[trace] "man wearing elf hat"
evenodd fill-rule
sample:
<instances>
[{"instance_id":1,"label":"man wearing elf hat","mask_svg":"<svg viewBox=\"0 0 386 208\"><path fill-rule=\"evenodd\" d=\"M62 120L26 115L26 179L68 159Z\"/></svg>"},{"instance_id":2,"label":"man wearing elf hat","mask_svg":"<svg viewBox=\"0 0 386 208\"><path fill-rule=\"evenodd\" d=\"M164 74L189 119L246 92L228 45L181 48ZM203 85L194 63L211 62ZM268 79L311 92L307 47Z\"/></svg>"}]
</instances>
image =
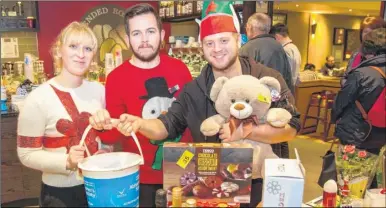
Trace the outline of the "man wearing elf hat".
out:
<instances>
[{"instance_id":1,"label":"man wearing elf hat","mask_svg":"<svg viewBox=\"0 0 386 208\"><path fill-rule=\"evenodd\" d=\"M293 105L294 100L292 95L280 73L273 69L266 67L247 58L238 56L239 38L238 30L235 23L233 7L230 2L222 1L205 1L202 17L200 35L200 39L202 43L203 54L208 63L203 69L200 75L193 81L184 86L183 90L178 97L172 104L167 113L162 115L156 119L144 119L128 114L123 114L120 118L121 122L118 127L123 134L128 135L132 132L138 132L148 138L155 140L162 140L166 138L174 138L181 134L186 128L190 129L195 142L200 143L214 143L235 141L241 139L230 135L229 124L225 124L219 134L211 137L205 137L200 131L200 125L207 118L217 114L214 104L209 95L214 81L219 77L224 76L229 78L244 74L250 74L258 78L266 76L270 76L278 79L281 85L280 99L271 106L276 107L285 108L291 112L292 118L289 124L283 128L274 128L267 124L263 124L254 128L248 139L273 144L292 140L300 129L299 114ZM262 179L252 179L251 202L248 206L255 206L261 201L262 185ZM275 153L280 156L280 148L274 147Z\"/></svg>"}]
</instances>

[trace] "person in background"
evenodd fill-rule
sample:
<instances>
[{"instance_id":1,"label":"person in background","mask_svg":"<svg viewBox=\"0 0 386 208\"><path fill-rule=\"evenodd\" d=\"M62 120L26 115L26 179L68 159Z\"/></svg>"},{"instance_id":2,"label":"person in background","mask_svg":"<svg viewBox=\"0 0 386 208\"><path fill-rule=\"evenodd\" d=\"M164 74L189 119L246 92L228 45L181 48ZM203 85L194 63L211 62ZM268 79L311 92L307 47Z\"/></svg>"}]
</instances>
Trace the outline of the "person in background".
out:
<instances>
[{"instance_id":1,"label":"person in background","mask_svg":"<svg viewBox=\"0 0 386 208\"><path fill-rule=\"evenodd\" d=\"M359 102L363 109L367 114L374 107L376 102L383 102L380 107L384 113L377 112L378 119L386 117L385 113L384 102L385 97L380 94L385 92L385 79L380 72L386 73L386 28L379 28L373 30L364 36L361 48L361 53L364 59L360 64L348 73L346 82L336 96L332 111L332 115L331 119L332 123L336 123L335 135L339 140L342 145L355 145L356 148L365 150L373 154L379 154L381 149L386 143L385 137L386 135L386 128L374 125L370 126L364 119L358 106L355 101ZM379 71L373 68L377 67ZM374 182L372 186L374 187Z\"/></svg>"},{"instance_id":2,"label":"person in background","mask_svg":"<svg viewBox=\"0 0 386 208\"><path fill-rule=\"evenodd\" d=\"M291 68L292 77L292 81L295 85L296 84L298 79L301 65L301 55L296 45L294 44L289 36L289 32L288 28L285 24L279 23L278 23L271 28L270 34L274 35L275 39L283 46L285 52L286 52Z\"/></svg>"},{"instance_id":3,"label":"person in background","mask_svg":"<svg viewBox=\"0 0 386 208\"><path fill-rule=\"evenodd\" d=\"M28 95L20 112L18 120L17 137L17 154L22 164L26 166L43 172L41 192L39 203L41 207L49 206L64 207L81 207L88 206L83 182L76 179L76 172L77 164L84 159L85 147L79 145L83 132L89 124L89 117L98 110L105 108L105 90L103 85L97 82L90 82L83 79L97 50L97 40L91 29L85 24L77 22L72 22L63 29L52 46L52 53L55 63L60 69L60 74L42 84ZM101 144L95 129L88 132L85 142L86 146L91 155L111 151L111 147Z\"/></svg>"},{"instance_id":4,"label":"person in background","mask_svg":"<svg viewBox=\"0 0 386 208\"><path fill-rule=\"evenodd\" d=\"M307 63L304 68L304 70L316 71L315 70L316 68L314 64L310 63Z\"/></svg>"},{"instance_id":5,"label":"person in background","mask_svg":"<svg viewBox=\"0 0 386 208\"><path fill-rule=\"evenodd\" d=\"M298 82L311 81L318 80L318 75L315 71L315 65L313 64L307 63L304 68L304 71L300 72Z\"/></svg>"},{"instance_id":6,"label":"person in background","mask_svg":"<svg viewBox=\"0 0 386 208\"><path fill-rule=\"evenodd\" d=\"M160 17L151 5L141 3L128 8L125 13L124 19L127 35L126 41L132 50L133 54L132 58L113 70L107 78L106 85L106 110L99 111L90 118L90 122L93 127L98 130L108 129L108 131L100 132L99 134L103 142L110 144L121 142L124 151L129 152L139 153L136 145L133 139L115 128L113 130L111 125L106 128L106 124L110 123L111 118L119 118L123 114L131 114L146 119L154 119L167 112L171 104L179 94L184 85L193 79L186 65L178 59L172 58L165 54L160 54L160 47L165 34ZM143 151L145 163L140 168L140 186L139 207L155 207L155 194L157 190L163 188L162 152L163 142L187 142L191 141L190 133L187 131L168 138L161 142L157 141L150 141L145 135L138 135L139 141Z\"/></svg>"},{"instance_id":7,"label":"person in background","mask_svg":"<svg viewBox=\"0 0 386 208\"><path fill-rule=\"evenodd\" d=\"M360 28L360 35L359 37L360 39L361 44L364 37L364 36L373 30L379 28L386 28L386 22L383 18L379 17L366 17L362 22ZM341 80L341 86L344 86L343 85L346 80L348 75L353 68L355 68L365 59L360 50L358 48L358 51L354 52L350 58L347 65L344 75Z\"/></svg>"},{"instance_id":8,"label":"person in background","mask_svg":"<svg viewBox=\"0 0 386 208\"><path fill-rule=\"evenodd\" d=\"M248 42L240 48L239 53L240 56L248 57L270 68L277 70L283 77L288 87L294 95L295 92L294 85L292 78L291 67L288 60L286 53L283 48L282 45L277 42L273 36L269 34L271 27L271 19L268 15L261 13L254 13L248 20L246 26L246 31L248 38ZM281 144L281 157L285 158L289 158L289 151L288 144L289 143L285 142Z\"/></svg>"},{"instance_id":9,"label":"person in background","mask_svg":"<svg viewBox=\"0 0 386 208\"><path fill-rule=\"evenodd\" d=\"M330 75L335 67L336 67L335 64L335 58L332 56L330 55L326 57L326 61L325 65L321 68L320 73L321 71L322 75L326 76L330 76Z\"/></svg>"}]
</instances>

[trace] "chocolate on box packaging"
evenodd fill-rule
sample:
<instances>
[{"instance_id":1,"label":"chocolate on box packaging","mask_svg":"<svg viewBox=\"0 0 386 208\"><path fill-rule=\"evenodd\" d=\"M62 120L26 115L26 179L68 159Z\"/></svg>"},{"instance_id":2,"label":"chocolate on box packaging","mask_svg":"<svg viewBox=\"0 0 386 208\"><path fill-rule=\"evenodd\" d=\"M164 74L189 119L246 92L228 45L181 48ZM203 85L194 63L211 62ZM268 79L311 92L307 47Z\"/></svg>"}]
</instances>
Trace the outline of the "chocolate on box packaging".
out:
<instances>
[{"instance_id":1,"label":"chocolate on box packaging","mask_svg":"<svg viewBox=\"0 0 386 208\"><path fill-rule=\"evenodd\" d=\"M163 147L163 153L164 189L168 191L168 201L171 201L171 189L177 186L181 187L183 191L183 201L193 197L197 202L204 201L210 203L227 203L232 204L249 203L251 186L252 172L253 149L251 145L247 144L209 143L165 143Z\"/></svg>"}]
</instances>

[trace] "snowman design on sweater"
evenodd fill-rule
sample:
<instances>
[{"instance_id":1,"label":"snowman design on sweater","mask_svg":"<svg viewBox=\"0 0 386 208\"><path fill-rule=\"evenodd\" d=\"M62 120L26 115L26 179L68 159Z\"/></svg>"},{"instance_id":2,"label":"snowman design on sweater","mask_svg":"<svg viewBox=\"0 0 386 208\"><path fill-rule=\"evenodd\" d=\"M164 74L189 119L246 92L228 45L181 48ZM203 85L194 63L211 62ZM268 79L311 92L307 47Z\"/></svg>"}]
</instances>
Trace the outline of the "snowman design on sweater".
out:
<instances>
[{"instance_id":1,"label":"snowman design on sweater","mask_svg":"<svg viewBox=\"0 0 386 208\"><path fill-rule=\"evenodd\" d=\"M162 77L156 77L146 80L145 85L148 95L142 96L139 98L147 100L143 107L142 112L142 119L154 119L158 118L161 114L165 114L168 110L172 103L175 99L174 95L177 91L179 89L178 85L171 88L168 87L166 80ZM158 145L158 147L153 161L152 168L156 170L160 170L162 166L163 152L163 146L164 142L179 142L181 139L181 135L176 138L168 138L162 141L156 140L150 140L150 143L154 145Z\"/></svg>"}]
</instances>

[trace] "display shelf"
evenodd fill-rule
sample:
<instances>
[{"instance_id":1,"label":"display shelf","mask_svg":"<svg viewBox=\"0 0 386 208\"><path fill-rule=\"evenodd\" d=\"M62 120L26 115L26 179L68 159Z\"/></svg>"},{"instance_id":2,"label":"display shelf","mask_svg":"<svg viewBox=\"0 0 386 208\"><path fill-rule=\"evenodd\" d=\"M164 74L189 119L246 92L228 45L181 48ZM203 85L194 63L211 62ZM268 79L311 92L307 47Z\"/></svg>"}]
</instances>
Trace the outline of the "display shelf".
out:
<instances>
[{"instance_id":1,"label":"display shelf","mask_svg":"<svg viewBox=\"0 0 386 208\"><path fill-rule=\"evenodd\" d=\"M34 32L39 31L39 22L38 5L38 1L24 1L20 2L12 1L0 1L0 32L15 32L19 31Z\"/></svg>"},{"instance_id":2,"label":"display shelf","mask_svg":"<svg viewBox=\"0 0 386 208\"><path fill-rule=\"evenodd\" d=\"M40 30L37 28L0 28L0 32L37 32Z\"/></svg>"},{"instance_id":3,"label":"display shelf","mask_svg":"<svg viewBox=\"0 0 386 208\"><path fill-rule=\"evenodd\" d=\"M202 1L160 1L159 4L159 13L161 17L163 22L179 22L190 21L201 17L201 15Z\"/></svg>"}]
</instances>

